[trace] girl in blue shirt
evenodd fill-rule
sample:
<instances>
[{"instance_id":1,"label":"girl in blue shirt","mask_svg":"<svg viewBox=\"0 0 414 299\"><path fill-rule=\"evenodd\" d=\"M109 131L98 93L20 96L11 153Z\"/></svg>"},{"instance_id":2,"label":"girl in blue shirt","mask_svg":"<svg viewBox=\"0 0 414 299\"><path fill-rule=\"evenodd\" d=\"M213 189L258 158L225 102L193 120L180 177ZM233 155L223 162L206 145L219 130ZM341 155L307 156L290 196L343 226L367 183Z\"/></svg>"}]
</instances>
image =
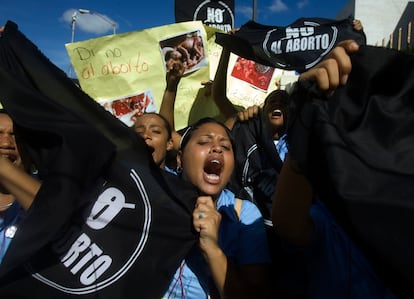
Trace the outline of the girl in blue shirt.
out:
<instances>
[{"instance_id":1,"label":"girl in blue shirt","mask_svg":"<svg viewBox=\"0 0 414 299\"><path fill-rule=\"evenodd\" d=\"M216 295L226 298L264 298L266 289L267 275L267 267L270 260L263 220L260 213L253 203L235 198L234 194L225 188L229 180L234 167L234 160L233 141L227 127L211 118L206 118L199 121L188 129L182 137L181 146L177 159L178 171L182 178L197 187L200 193L193 212L193 227L199 234L199 244L180 265L164 297L169 298L205 298Z\"/></svg>"}]
</instances>

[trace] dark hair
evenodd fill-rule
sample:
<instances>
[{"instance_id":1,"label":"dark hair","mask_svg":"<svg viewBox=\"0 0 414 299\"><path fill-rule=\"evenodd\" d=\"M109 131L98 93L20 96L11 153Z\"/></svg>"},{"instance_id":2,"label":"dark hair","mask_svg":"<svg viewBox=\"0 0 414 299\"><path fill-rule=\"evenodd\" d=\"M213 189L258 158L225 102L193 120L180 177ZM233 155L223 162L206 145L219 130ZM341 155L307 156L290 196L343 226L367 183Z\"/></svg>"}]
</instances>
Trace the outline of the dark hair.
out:
<instances>
[{"instance_id":1,"label":"dark hair","mask_svg":"<svg viewBox=\"0 0 414 299\"><path fill-rule=\"evenodd\" d=\"M288 105L289 98L289 94L284 90L274 90L269 94L266 96L264 103L264 107L270 101L274 101L278 103L282 108L286 108Z\"/></svg>"},{"instance_id":2,"label":"dark hair","mask_svg":"<svg viewBox=\"0 0 414 299\"><path fill-rule=\"evenodd\" d=\"M235 152L236 146L235 141L229 128L221 122L213 118L209 117L205 117L200 119L188 127L183 134L181 138L180 145L180 150L183 150L192 136L194 132L195 131L201 127L202 125L210 123L217 124L223 127L225 130L231 143L233 150L234 154Z\"/></svg>"},{"instance_id":3,"label":"dark hair","mask_svg":"<svg viewBox=\"0 0 414 299\"><path fill-rule=\"evenodd\" d=\"M167 135L168 139L171 139L172 137L172 130L170 125L167 119L162 115L158 113L152 112L146 112L142 115L153 115L157 116L162 120L167 131ZM133 128L135 128L135 124L134 122Z\"/></svg>"}]
</instances>

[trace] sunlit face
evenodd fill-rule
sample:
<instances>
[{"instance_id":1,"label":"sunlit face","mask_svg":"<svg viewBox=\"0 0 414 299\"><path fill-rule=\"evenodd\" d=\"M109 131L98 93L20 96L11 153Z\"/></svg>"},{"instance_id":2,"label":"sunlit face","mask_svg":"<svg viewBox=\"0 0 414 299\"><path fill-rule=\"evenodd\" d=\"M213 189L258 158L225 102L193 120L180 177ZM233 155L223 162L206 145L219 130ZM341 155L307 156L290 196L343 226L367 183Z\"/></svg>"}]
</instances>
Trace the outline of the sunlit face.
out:
<instances>
[{"instance_id":1,"label":"sunlit face","mask_svg":"<svg viewBox=\"0 0 414 299\"><path fill-rule=\"evenodd\" d=\"M134 124L134 128L135 132L142 136L147 144L153 151L152 156L155 162L159 167L164 168L167 151L171 150L173 145L173 140L168 138L168 131L165 126L164 122L160 117L155 114L143 114L142 116L138 117Z\"/></svg>"},{"instance_id":2,"label":"sunlit face","mask_svg":"<svg viewBox=\"0 0 414 299\"><path fill-rule=\"evenodd\" d=\"M182 166L184 179L190 182L200 190L202 194L206 195L217 196L225 187L230 179L234 166L234 154L232 145L225 129L218 124L212 123L205 123L195 130L182 152L179 153L177 159L178 165Z\"/></svg>"},{"instance_id":3,"label":"sunlit face","mask_svg":"<svg viewBox=\"0 0 414 299\"><path fill-rule=\"evenodd\" d=\"M10 117L6 114L0 112L0 155L9 159L18 166L22 166L22 161L16 144L13 127L13 123Z\"/></svg>"}]
</instances>

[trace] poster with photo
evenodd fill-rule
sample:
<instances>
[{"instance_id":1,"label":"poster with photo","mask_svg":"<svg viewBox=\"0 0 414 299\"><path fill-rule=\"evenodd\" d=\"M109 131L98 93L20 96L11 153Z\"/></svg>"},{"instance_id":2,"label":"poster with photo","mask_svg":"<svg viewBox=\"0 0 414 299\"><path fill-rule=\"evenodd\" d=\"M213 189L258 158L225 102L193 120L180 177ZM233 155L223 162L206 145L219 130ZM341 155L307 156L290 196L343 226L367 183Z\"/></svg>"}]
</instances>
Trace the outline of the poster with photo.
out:
<instances>
[{"instance_id":1,"label":"poster with photo","mask_svg":"<svg viewBox=\"0 0 414 299\"><path fill-rule=\"evenodd\" d=\"M104 108L128 126L132 126L137 118L146 112L156 112L157 108L151 90L145 90L145 91L120 98L103 101L101 103Z\"/></svg>"},{"instance_id":2,"label":"poster with photo","mask_svg":"<svg viewBox=\"0 0 414 299\"><path fill-rule=\"evenodd\" d=\"M99 103L113 99L120 99L128 95L133 95L140 91L151 90L151 94L154 98L157 109L160 107L166 86L166 72L165 63L160 51L160 40L164 46L175 46L178 42L178 37L194 34L201 38L204 52L204 56L194 68L189 68L190 72L181 79L177 93L174 112L176 129L181 129L187 126L190 110L200 88L200 82L208 81L214 71L210 69L210 57L214 55L219 56L219 51L211 52L217 49L221 51L221 47L215 44L215 28L204 26L201 21L189 21L117 34L104 36L83 41L66 44L67 51L81 87L87 94ZM210 47L213 43L217 47ZM208 29L209 35L204 28Z\"/></svg>"},{"instance_id":3,"label":"poster with photo","mask_svg":"<svg viewBox=\"0 0 414 299\"><path fill-rule=\"evenodd\" d=\"M195 71L202 67L207 65L207 62L205 50L205 44L201 31L197 30L196 31L192 31L182 34L170 37L159 41L160 49L164 62L165 69L167 72L175 61L181 61L183 64L185 69L184 74Z\"/></svg>"},{"instance_id":4,"label":"poster with photo","mask_svg":"<svg viewBox=\"0 0 414 299\"><path fill-rule=\"evenodd\" d=\"M256 88L257 88L263 91L267 91L274 73L274 67L266 66L250 60L240 57L238 57L236 61L232 70L231 75L232 76L245 82Z\"/></svg>"}]
</instances>

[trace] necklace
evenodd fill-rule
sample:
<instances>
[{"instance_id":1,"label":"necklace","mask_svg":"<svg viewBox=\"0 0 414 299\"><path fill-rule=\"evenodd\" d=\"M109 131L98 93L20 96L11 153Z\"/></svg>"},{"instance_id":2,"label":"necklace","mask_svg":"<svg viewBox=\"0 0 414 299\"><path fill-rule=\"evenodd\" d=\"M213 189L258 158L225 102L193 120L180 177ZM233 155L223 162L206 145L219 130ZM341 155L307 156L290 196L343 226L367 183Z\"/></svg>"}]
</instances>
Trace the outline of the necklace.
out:
<instances>
[{"instance_id":1,"label":"necklace","mask_svg":"<svg viewBox=\"0 0 414 299\"><path fill-rule=\"evenodd\" d=\"M14 203L12 202L4 205L0 205L0 209L4 209L9 207Z\"/></svg>"}]
</instances>

